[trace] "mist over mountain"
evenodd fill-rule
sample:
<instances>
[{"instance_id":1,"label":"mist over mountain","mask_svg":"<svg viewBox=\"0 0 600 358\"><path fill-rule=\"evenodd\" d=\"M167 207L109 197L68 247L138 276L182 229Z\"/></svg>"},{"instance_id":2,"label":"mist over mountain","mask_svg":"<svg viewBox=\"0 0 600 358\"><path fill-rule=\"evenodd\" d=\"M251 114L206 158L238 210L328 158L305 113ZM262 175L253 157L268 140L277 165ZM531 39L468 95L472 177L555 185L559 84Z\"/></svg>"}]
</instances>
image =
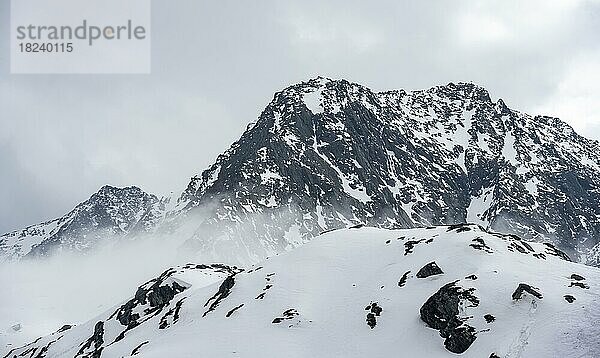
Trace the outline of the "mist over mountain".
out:
<instances>
[{"instance_id":1,"label":"mist over mountain","mask_svg":"<svg viewBox=\"0 0 600 358\"><path fill-rule=\"evenodd\" d=\"M187 240L180 250L184 255L229 262L249 263L297 246L324 231L360 224L385 228L406 228L470 222L498 232L515 234L523 238L554 243L574 260L593 265L599 265L599 167L598 143L580 136L567 124L556 118L529 115L510 108L501 100L493 101L485 89L470 83L450 84L412 92L400 90L377 92L355 83L319 77L287 88L277 93L255 122L251 123L242 136L207 169L192 178L186 190L176 197L160 199L139 189L105 187L63 217L0 236L1 260L46 256L65 251L86 252L101 242L116 242L149 236L164 239L184 236Z\"/></svg>"},{"instance_id":2,"label":"mist over mountain","mask_svg":"<svg viewBox=\"0 0 600 358\"><path fill-rule=\"evenodd\" d=\"M104 186L87 200L79 204L71 211L62 217L3 235L1 240L3 259L8 260L24 257L32 257L47 256L60 251L67 251L84 252L105 243L110 240L117 240L123 236L140 234L153 229L161 218L164 211L165 203L152 194L147 194L137 187L117 188L109 186Z\"/></svg>"}]
</instances>

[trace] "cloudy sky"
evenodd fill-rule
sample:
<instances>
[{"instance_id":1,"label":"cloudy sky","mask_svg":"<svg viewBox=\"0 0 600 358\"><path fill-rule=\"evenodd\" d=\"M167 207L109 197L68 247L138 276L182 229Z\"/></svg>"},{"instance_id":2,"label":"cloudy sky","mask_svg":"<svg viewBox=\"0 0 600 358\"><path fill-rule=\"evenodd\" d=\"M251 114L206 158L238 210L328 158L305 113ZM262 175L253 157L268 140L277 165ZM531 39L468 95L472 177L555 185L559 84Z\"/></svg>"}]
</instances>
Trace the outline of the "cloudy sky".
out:
<instances>
[{"instance_id":1,"label":"cloudy sky","mask_svg":"<svg viewBox=\"0 0 600 358\"><path fill-rule=\"evenodd\" d=\"M8 53L9 1L0 1L0 204L0 231L4 232L61 215L105 184L139 186L158 195L183 189L191 175L199 172L232 143L272 98L273 93L293 83L320 75L359 82L376 90L424 88L453 81L472 81L488 88L494 99L503 98L511 107L535 114L557 115L570 123L582 134L600 140L600 1L347 1L242 1L156 0L152 2L152 73L148 75L10 75Z\"/></svg>"}]
</instances>

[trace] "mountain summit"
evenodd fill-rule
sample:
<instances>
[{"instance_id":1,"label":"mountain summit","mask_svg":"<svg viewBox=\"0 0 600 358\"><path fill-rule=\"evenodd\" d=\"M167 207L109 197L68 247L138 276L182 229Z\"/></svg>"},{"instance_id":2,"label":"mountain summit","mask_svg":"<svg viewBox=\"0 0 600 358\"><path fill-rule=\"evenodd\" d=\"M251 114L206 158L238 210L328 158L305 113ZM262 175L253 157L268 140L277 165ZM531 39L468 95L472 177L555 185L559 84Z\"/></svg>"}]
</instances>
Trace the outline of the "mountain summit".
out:
<instances>
[{"instance_id":1,"label":"mountain summit","mask_svg":"<svg viewBox=\"0 0 600 358\"><path fill-rule=\"evenodd\" d=\"M164 215L165 202L135 186L122 188L105 185L87 200L79 204L71 211L62 217L12 232L0 236L0 261L29 257L47 256L60 251L84 251L93 248L102 243L113 241L122 237L151 232Z\"/></svg>"},{"instance_id":2,"label":"mountain summit","mask_svg":"<svg viewBox=\"0 0 600 358\"><path fill-rule=\"evenodd\" d=\"M320 77L287 88L278 93L244 134L206 170L195 176L170 210L150 210L156 219L145 221L148 233L179 234L183 225L191 225L193 232L181 251L210 259L251 262L295 246L324 231L361 224L385 228L411 228L472 222L491 230L554 243L573 259L592 265L599 265L600 217L600 161L598 142L581 137L567 124L556 118L529 115L509 108L502 100L494 102L484 88L468 83L449 84L424 90L375 92L363 86L343 80L332 80ZM0 236L0 251L12 257L47 252L48 240L40 236L33 237L25 230ZM21 237L31 243L16 251L14 237ZM56 237L52 242L64 242Z\"/></svg>"}]
</instances>

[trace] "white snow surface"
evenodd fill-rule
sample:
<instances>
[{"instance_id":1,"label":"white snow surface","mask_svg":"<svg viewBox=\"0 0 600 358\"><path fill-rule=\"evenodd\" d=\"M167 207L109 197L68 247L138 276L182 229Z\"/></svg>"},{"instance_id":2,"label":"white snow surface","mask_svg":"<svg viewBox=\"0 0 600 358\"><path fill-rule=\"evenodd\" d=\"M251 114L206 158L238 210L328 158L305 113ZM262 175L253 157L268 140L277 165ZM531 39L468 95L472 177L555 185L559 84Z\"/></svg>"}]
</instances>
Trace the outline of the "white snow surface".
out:
<instances>
[{"instance_id":1,"label":"white snow surface","mask_svg":"<svg viewBox=\"0 0 600 358\"><path fill-rule=\"evenodd\" d=\"M316 91L306 93L303 98L306 105L309 110L314 114L319 114L323 112L323 110L321 102L322 94L321 89L314 90Z\"/></svg>"},{"instance_id":2,"label":"white snow surface","mask_svg":"<svg viewBox=\"0 0 600 358\"><path fill-rule=\"evenodd\" d=\"M480 301L476 308L461 304L459 316L477 331L477 338L462 357L489 357L492 352L502 357L600 357L600 327L595 323L600 317L600 308L596 302L600 289L600 270L566 261L553 255L551 247L538 243L526 244L512 237L487 233L475 224L457 227L439 227L428 229L391 230L369 228L340 230L324 234L289 252L268 259L234 276L235 284L213 311L207 313L207 305L224 280L222 273L215 284L205 286L206 272L178 269L174 279L192 286L177 294L162 311L126 332L123 339L115 341L115 337L126 328L111 316L118 306L85 323L63 332L51 334L10 354L33 357L47 346L46 357L73 357L93 333L95 323L104 321L102 357L128 357L141 343L137 356L146 358L161 357L386 357L394 356L417 357L450 357L456 355L446 350L438 331L428 327L420 318L419 311L424 302L444 285L453 282L464 288L474 288L473 293ZM527 293L517 301L510 297L520 283L526 283L537 288L544 298L538 299ZM178 320L165 329L158 329L161 320L177 302L182 302ZM433 260L445 273L425 278L414 277L420 268ZM365 308L374 301L383 309L372 330L367 324ZM581 275L589 289L570 287L573 273ZM279 323L272 322L290 308L298 312ZM482 240L488 248L481 250L473 247L474 239ZM410 270L405 286L399 287L398 280ZM482 317L489 313L497 319L489 324ZM568 294L576 297L575 303L568 303L563 297ZM410 242L415 242L412 252L406 252ZM202 275L200 282L195 282L194 274ZM477 279L466 279L473 274Z\"/></svg>"},{"instance_id":3,"label":"white snow surface","mask_svg":"<svg viewBox=\"0 0 600 358\"><path fill-rule=\"evenodd\" d=\"M486 214L490 207L493 201L494 193L494 187L488 188L483 188L481 195L471 198L471 201L467 209L467 222L477 224L487 228L489 224L489 220L486 218Z\"/></svg>"},{"instance_id":4,"label":"white snow surface","mask_svg":"<svg viewBox=\"0 0 600 358\"><path fill-rule=\"evenodd\" d=\"M511 132L506 132L503 149L502 150L502 154L505 159L514 166L518 166L519 162L517 159L517 153L515 147L515 138Z\"/></svg>"}]
</instances>

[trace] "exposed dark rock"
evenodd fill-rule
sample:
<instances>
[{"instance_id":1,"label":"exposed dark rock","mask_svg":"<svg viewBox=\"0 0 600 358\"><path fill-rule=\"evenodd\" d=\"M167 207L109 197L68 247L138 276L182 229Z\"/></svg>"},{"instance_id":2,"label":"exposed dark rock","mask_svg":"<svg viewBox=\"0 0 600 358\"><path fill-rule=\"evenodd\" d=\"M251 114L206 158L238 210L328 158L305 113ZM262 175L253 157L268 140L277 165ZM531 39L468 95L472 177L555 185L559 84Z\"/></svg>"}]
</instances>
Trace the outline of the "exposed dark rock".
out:
<instances>
[{"instance_id":1,"label":"exposed dark rock","mask_svg":"<svg viewBox=\"0 0 600 358\"><path fill-rule=\"evenodd\" d=\"M52 345L61 339L64 336L59 336L57 339L49 341L45 346L35 346L34 344L38 342L42 337L40 337L30 344L34 346L24 350L17 355L12 353L18 350L25 347L15 348L10 350L3 358L11 358L24 357L28 356L34 358L45 358L51 345Z\"/></svg>"},{"instance_id":2,"label":"exposed dark rock","mask_svg":"<svg viewBox=\"0 0 600 358\"><path fill-rule=\"evenodd\" d=\"M368 313L366 317L366 321L368 326L372 329L376 326L376 319L374 314L372 313Z\"/></svg>"},{"instance_id":3,"label":"exposed dark rock","mask_svg":"<svg viewBox=\"0 0 600 358\"><path fill-rule=\"evenodd\" d=\"M465 352L476 339L476 329L468 325L464 325L456 328L450 332L448 336L444 342L445 348L451 352L459 354Z\"/></svg>"},{"instance_id":4,"label":"exposed dark rock","mask_svg":"<svg viewBox=\"0 0 600 358\"><path fill-rule=\"evenodd\" d=\"M233 313L245 305L243 303L235 307L234 308L227 312L226 317L230 317Z\"/></svg>"},{"instance_id":5,"label":"exposed dark rock","mask_svg":"<svg viewBox=\"0 0 600 358\"><path fill-rule=\"evenodd\" d=\"M330 228L332 229L328 229L320 232L320 236L321 235L331 232L335 231L339 228Z\"/></svg>"},{"instance_id":6,"label":"exposed dark rock","mask_svg":"<svg viewBox=\"0 0 600 358\"><path fill-rule=\"evenodd\" d=\"M148 292L147 297L151 308L152 307L163 307L168 304L169 304L176 294L184 291L186 288L180 285L176 282L174 282L169 286L160 286L156 287Z\"/></svg>"},{"instance_id":7,"label":"exposed dark rock","mask_svg":"<svg viewBox=\"0 0 600 358\"><path fill-rule=\"evenodd\" d=\"M168 269L158 277L147 282L138 288L133 298L124 304L110 316L109 320L116 316L117 320L126 327L115 339L115 342L120 341L128 331L136 327L142 322L152 317L161 313L164 308L168 307L170 303L177 294L183 292L187 288L169 278L177 271L174 269ZM190 269L211 269L228 272L235 270L227 266L217 264L209 266L189 264L183 267ZM169 325L161 320L160 326L165 327Z\"/></svg>"},{"instance_id":8,"label":"exposed dark rock","mask_svg":"<svg viewBox=\"0 0 600 358\"><path fill-rule=\"evenodd\" d=\"M435 275L443 274L443 272L438 266L435 262L430 262L423 267L417 272L416 277L421 278L426 278Z\"/></svg>"},{"instance_id":9,"label":"exposed dark rock","mask_svg":"<svg viewBox=\"0 0 600 358\"><path fill-rule=\"evenodd\" d=\"M520 283L515 291L513 292L512 297L513 300L517 300L521 299L524 292L526 292L530 294L539 299L543 298L542 294L537 290L540 290L529 285L524 283Z\"/></svg>"},{"instance_id":10,"label":"exposed dark rock","mask_svg":"<svg viewBox=\"0 0 600 358\"><path fill-rule=\"evenodd\" d=\"M248 270L247 273L250 273L258 271L264 268L262 267L264 266L258 266L258 267Z\"/></svg>"},{"instance_id":11,"label":"exposed dark rock","mask_svg":"<svg viewBox=\"0 0 600 358\"><path fill-rule=\"evenodd\" d=\"M377 302L373 302L375 303L371 303L368 307L367 305L366 310L369 310L377 316L380 316L382 309L378 304Z\"/></svg>"},{"instance_id":12,"label":"exposed dark rock","mask_svg":"<svg viewBox=\"0 0 600 358\"><path fill-rule=\"evenodd\" d=\"M528 253L527 250L515 242L511 242L509 247L508 247L510 251L514 251L511 249L517 249L517 251L523 254L527 254Z\"/></svg>"},{"instance_id":13,"label":"exposed dark rock","mask_svg":"<svg viewBox=\"0 0 600 358\"><path fill-rule=\"evenodd\" d=\"M520 240L520 244L524 246L525 248L531 252L535 252L535 251L531 245L527 242L523 240Z\"/></svg>"},{"instance_id":14,"label":"exposed dark rock","mask_svg":"<svg viewBox=\"0 0 600 358\"><path fill-rule=\"evenodd\" d=\"M484 319L485 319L487 323L491 323L495 321L496 319L493 315L489 314L485 314L487 315L484 315Z\"/></svg>"},{"instance_id":15,"label":"exposed dark rock","mask_svg":"<svg viewBox=\"0 0 600 358\"><path fill-rule=\"evenodd\" d=\"M411 253L413 253L413 250L415 246L425 240L423 239L419 239L421 240L410 240L405 242L404 244L405 250L404 254L405 256Z\"/></svg>"},{"instance_id":16,"label":"exposed dark rock","mask_svg":"<svg viewBox=\"0 0 600 358\"><path fill-rule=\"evenodd\" d=\"M469 245L475 249L484 251L488 253L493 253L493 251L485 242L481 237L478 237L473 239L471 244Z\"/></svg>"},{"instance_id":17,"label":"exposed dark rock","mask_svg":"<svg viewBox=\"0 0 600 358\"><path fill-rule=\"evenodd\" d=\"M570 261L572 261L570 257L564 252L560 250L553 245L549 243L543 243L546 247L546 254L550 254L551 255L556 256L566 261L572 262Z\"/></svg>"},{"instance_id":18,"label":"exposed dark rock","mask_svg":"<svg viewBox=\"0 0 600 358\"><path fill-rule=\"evenodd\" d=\"M235 279L234 278L235 274L229 276L223 281L218 290L205 304L205 307L209 305L208 311L204 312L203 317L210 312L212 312L219 304L219 303L229 295L235 283Z\"/></svg>"},{"instance_id":19,"label":"exposed dark rock","mask_svg":"<svg viewBox=\"0 0 600 358\"><path fill-rule=\"evenodd\" d=\"M282 317L276 317L272 322L273 324L277 324L282 322L286 320L289 320L299 315L299 314L296 309L291 308L283 312Z\"/></svg>"},{"instance_id":20,"label":"exposed dark rock","mask_svg":"<svg viewBox=\"0 0 600 358\"><path fill-rule=\"evenodd\" d=\"M266 284L264 288L263 287L263 291L267 291L272 288L273 285L271 284ZM266 275L265 280L270 283L272 276L275 274L273 273ZM256 297L254 298L257 299L263 299L265 296L266 292L262 292Z\"/></svg>"},{"instance_id":21,"label":"exposed dark rock","mask_svg":"<svg viewBox=\"0 0 600 358\"><path fill-rule=\"evenodd\" d=\"M456 231L456 233L459 233L468 231L472 230L469 223L463 223L465 224L460 224L450 225L447 230L448 232L452 231Z\"/></svg>"},{"instance_id":22,"label":"exposed dark rock","mask_svg":"<svg viewBox=\"0 0 600 358\"><path fill-rule=\"evenodd\" d=\"M582 276L574 273L570 277L571 279L577 281L582 281L586 279Z\"/></svg>"},{"instance_id":23,"label":"exposed dark rock","mask_svg":"<svg viewBox=\"0 0 600 358\"><path fill-rule=\"evenodd\" d=\"M477 280L477 276L474 274L471 275L467 276L466 275L465 279L473 280Z\"/></svg>"},{"instance_id":24,"label":"exposed dark rock","mask_svg":"<svg viewBox=\"0 0 600 358\"><path fill-rule=\"evenodd\" d=\"M149 343L148 341L144 341L134 348L131 353L131 356L137 355L139 352L142 346L143 346Z\"/></svg>"},{"instance_id":25,"label":"exposed dark rock","mask_svg":"<svg viewBox=\"0 0 600 358\"><path fill-rule=\"evenodd\" d=\"M134 297L119 308L115 313L118 321L129 329L136 327L139 323L140 313L134 313L134 308L148 304L151 307L143 312L148 315L157 314L165 307L169 304L176 294L182 292L187 288L178 284L177 282L165 283L165 280L175 272L172 268L162 273L159 277L149 281L138 288Z\"/></svg>"},{"instance_id":26,"label":"exposed dark rock","mask_svg":"<svg viewBox=\"0 0 600 358\"><path fill-rule=\"evenodd\" d=\"M34 358L45 358L49 348L52 345L62 338L62 335L55 340L53 340L49 342L38 350L36 356L35 354ZM36 353L36 351L35 346L31 352L31 354L32 354ZM19 355L22 356L26 355L25 351L23 353Z\"/></svg>"},{"instance_id":27,"label":"exposed dark rock","mask_svg":"<svg viewBox=\"0 0 600 358\"><path fill-rule=\"evenodd\" d=\"M179 317L179 313L184 300L185 300L185 296L177 302L174 308L170 309L161 319L159 326L159 329L164 329L169 327L170 326L169 321L169 317L173 316L172 324L176 323L178 321Z\"/></svg>"},{"instance_id":28,"label":"exposed dark rock","mask_svg":"<svg viewBox=\"0 0 600 358\"><path fill-rule=\"evenodd\" d=\"M180 310L185 299L185 297L184 297L176 303L176 305L173 318L173 323L175 323L178 321L180 313Z\"/></svg>"},{"instance_id":29,"label":"exposed dark rock","mask_svg":"<svg viewBox=\"0 0 600 358\"><path fill-rule=\"evenodd\" d=\"M399 288L400 287L404 287L408 278L408 274L409 275L411 271L410 270L406 272L405 272L400 279L398 283Z\"/></svg>"},{"instance_id":30,"label":"exposed dark rock","mask_svg":"<svg viewBox=\"0 0 600 358\"><path fill-rule=\"evenodd\" d=\"M584 289L589 289L589 285L586 284L582 282L571 282L569 286L570 287L578 287Z\"/></svg>"},{"instance_id":31,"label":"exposed dark rock","mask_svg":"<svg viewBox=\"0 0 600 358\"><path fill-rule=\"evenodd\" d=\"M440 335L445 339L444 344L447 349L454 353L464 353L476 339L476 333L474 328L465 323L463 319L459 317L459 304L463 301L467 301L473 306L479 305L479 299L473 295L474 288L466 289L456 286L456 282L452 282L442 287L424 303L420 310L421 319L430 327L440 331Z\"/></svg>"},{"instance_id":32,"label":"exposed dark rock","mask_svg":"<svg viewBox=\"0 0 600 358\"><path fill-rule=\"evenodd\" d=\"M63 325L59 330L56 331L59 332L63 332L68 330L72 328L74 326L70 325L66 324L67 325Z\"/></svg>"},{"instance_id":33,"label":"exposed dark rock","mask_svg":"<svg viewBox=\"0 0 600 358\"><path fill-rule=\"evenodd\" d=\"M104 342L104 321L98 321L94 327L94 331L93 334L82 346L75 357L76 358L80 357L83 358L100 358L103 348L102 346Z\"/></svg>"},{"instance_id":34,"label":"exposed dark rock","mask_svg":"<svg viewBox=\"0 0 600 358\"><path fill-rule=\"evenodd\" d=\"M528 244L526 244L526 246L524 241L511 241L508 247L509 251L513 251L515 250L523 254L528 254L531 252L535 252L532 247Z\"/></svg>"},{"instance_id":35,"label":"exposed dark rock","mask_svg":"<svg viewBox=\"0 0 600 358\"><path fill-rule=\"evenodd\" d=\"M570 295L568 295L568 294L564 296L564 298L568 303L572 303L577 299L574 296Z\"/></svg>"},{"instance_id":36,"label":"exposed dark rock","mask_svg":"<svg viewBox=\"0 0 600 358\"><path fill-rule=\"evenodd\" d=\"M367 313L366 320L367 324L372 330L376 325L376 316L380 316L382 309L378 304L377 302L372 302L372 303L368 305L365 309L366 311L370 311Z\"/></svg>"}]
</instances>

